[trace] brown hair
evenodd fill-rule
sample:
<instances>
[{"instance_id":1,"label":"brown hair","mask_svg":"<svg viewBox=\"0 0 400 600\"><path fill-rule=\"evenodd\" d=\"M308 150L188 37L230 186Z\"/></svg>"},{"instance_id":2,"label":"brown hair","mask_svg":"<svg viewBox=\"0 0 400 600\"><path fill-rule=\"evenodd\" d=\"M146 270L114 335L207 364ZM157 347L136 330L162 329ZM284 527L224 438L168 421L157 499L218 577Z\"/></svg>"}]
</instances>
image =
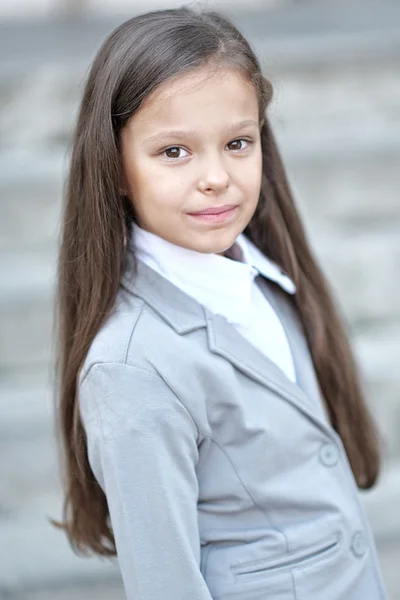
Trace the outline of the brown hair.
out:
<instances>
[{"instance_id":1,"label":"brown hair","mask_svg":"<svg viewBox=\"0 0 400 600\"><path fill-rule=\"evenodd\" d=\"M272 85L262 74L260 65L248 42L228 19L213 11L197 11L183 7L178 9L153 11L128 20L113 31L105 41L94 60L85 87L73 139L71 163L65 191L65 200L58 268L57 311L57 346L56 369L59 384L57 414L64 460L65 496L63 523L52 522L64 528L76 552L92 551L104 555L113 555L116 551L105 494L95 480L88 461L85 433L79 415L77 395L78 373L94 337L113 309L124 265L126 236L133 216L133 208L128 198L121 194L121 161L119 149L120 132L151 91L167 80L209 63L238 68L252 81L258 93L263 157L263 175L258 206L245 232L262 251L282 266L298 287L294 300L305 329L321 390L327 405L332 425L342 438L359 488L370 488L377 479L380 460L377 434L362 393L355 363L345 332L327 284L313 256L297 211L266 111L272 97Z\"/></svg>"}]
</instances>

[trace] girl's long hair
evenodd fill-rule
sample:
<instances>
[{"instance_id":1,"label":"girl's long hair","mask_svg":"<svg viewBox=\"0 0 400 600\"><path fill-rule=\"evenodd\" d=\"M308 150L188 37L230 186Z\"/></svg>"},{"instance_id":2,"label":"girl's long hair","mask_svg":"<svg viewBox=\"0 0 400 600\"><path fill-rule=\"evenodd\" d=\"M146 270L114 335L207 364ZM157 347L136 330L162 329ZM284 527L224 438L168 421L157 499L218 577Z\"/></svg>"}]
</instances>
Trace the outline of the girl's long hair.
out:
<instances>
[{"instance_id":1,"label":"girl's long hair","mask_svg":"<svg viewBox=\"0 0 400 600\"><path fill-rule=\"evenodd\" d=\"M322 394L327 405L331 423L342 439L359 488L369 488L376 482L380 464L378 436L362 392L355 362L342 323L326 281L310 249L266 113L272 94L272 85L262 74L259 62L247 41L228 19L213 11L202 11L183 8L153 11L128 20L112 32L103 44L94 60L86 82L72 143L70 168L65 188L65 199L59 255L56 318L56 338L57 418L63 456L65 495L63 522L54 524L65 529L75 551L81 553L89 551L102 555L114 555L116 551L105 494L95 480L88 461L85 433L79 414L77 390L78 373L93 339L113 309L124 264L126 239L133 216L132 204L121 192L120 132L145 99L158 85L207 64L240 69L253 83L258 93L263 159L263 173L259 202L254 215L245 231L261 251L278 263L295 282L297 289L294 301L306 333Z\"/></svg>"}]
</instances>

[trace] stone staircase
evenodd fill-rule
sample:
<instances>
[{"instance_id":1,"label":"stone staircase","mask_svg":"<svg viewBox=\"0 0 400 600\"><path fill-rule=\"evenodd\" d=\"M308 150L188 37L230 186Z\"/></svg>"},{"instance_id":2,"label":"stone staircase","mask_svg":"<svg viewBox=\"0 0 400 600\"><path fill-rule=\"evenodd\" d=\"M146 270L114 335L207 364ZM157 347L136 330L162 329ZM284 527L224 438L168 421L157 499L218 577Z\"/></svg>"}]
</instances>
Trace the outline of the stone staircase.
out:
<instances>
[{"instance_id":1,"label":"stone staircase","mask_svg":"<svg viewBox=\"0 0 400 600\"><path fill-rule=\"evenodd\" d=\"M357 39L346 33L347 47L335 61L327 41L309 33L300 41L300 34L291 31L266 42L248 16L247 30L263 60L265 74L271 77L276 93L270 114L314 250L326 272L347 321L362 372L369 401L382 432L385 448L385 469L377 489L362 495L375 532L385 578L393 600L400 598L398 567L400 560L400 371L397 364L400 347L399 269L400 265L400 74L395 43L381 51L357 52ZM54 529L46 519L61 516L61 499L53 425L52 358L52 311L63 180L67 164L70 134L88 61L108 26L86 25L91 45L85 46L83 26L76 41L67 26L59 37L64 48L75 43L83 49L81 56L64 54L55 60L48 47L26 62L11 56L0 69L0 358L0 598L38 600L75 598L116 600L124 598L116 564L94 558L84 559L74 556L62 533ZM298 57L293 55L296 40L312 49Z\"/></svg>"}]
</instances>

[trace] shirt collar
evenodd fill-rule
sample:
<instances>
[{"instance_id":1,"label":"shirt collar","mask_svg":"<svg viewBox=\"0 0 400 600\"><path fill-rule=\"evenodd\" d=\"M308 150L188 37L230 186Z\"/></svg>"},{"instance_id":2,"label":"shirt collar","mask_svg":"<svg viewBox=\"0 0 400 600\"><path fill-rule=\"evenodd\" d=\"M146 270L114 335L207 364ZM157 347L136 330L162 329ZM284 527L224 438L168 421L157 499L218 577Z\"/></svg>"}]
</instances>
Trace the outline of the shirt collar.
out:
<instances>
[{"instance_id":1,"label":"shirt collar","mask_svg":"<svg viewBox=\"0 0 400 600\"><path fill-rule=\"evenodd\" d=\"M251 288L254 277L259 273L277 283L287 292L293 294L296 289L291 279L279 269L278 265L263 255L251 241L243 233L239 235L232 247L227 252L227 256L203 253L180 247L140 227L133 221L129 244L138 258L215 313L225 316L230 322L243 325L247 323L250 316Z\"/></svg>"},{"instance_id":2,"label":"shirt collar","mask_svg":"<svg viewBox=\"0 0 400 600\"><path fill-rule=\"evenodd\" d=\"M263 254L248 237L243 234L240 234L236 241L243 253L243 261L255 268L260 274L276 283L289 294L295 294L296 290L296 287L293 281L279 266L279 265ZM232 245L233 250L236 244Z\"/></svg>"}]
</instances>

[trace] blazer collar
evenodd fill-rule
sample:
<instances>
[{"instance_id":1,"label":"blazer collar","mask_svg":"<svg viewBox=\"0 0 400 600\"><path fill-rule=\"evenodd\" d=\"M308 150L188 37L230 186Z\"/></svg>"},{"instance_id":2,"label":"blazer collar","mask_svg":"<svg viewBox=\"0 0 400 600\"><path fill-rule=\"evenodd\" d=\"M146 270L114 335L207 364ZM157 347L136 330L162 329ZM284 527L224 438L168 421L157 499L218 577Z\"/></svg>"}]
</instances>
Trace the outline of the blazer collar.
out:
<instances>
[{"instance_id":1,"label":"blazer collar","mask_svg":"<svg viewBox=\"0 0 400 600\"><path fill-rule=\"evenodd\" d=\"M175 330L180 334L184 334L207 325L203 306L194 299L142 261L135 258L132 250L128 246L124 271L121 282L123 286L135 295L141 298Z\"/></svg>"},{"instance_id":2,"label":"blazer collar","mask_svg":"<svg viewBox=\"0 0 400 600\"><path fill-rule=\"evenodd\" d=\"M210 311L143 262L135 259L133 252L128 249L126 256L126 264L121 282L121 286L142 299L179 334L183 335L202 328L207 329L207 338L210 351L226 359L242 372L254 380L272 390L291 403L330 436L337 437L337 435L327 422L322 419L313 408L312 402L298 385L290 380L278 366L243 336L225 318Z\"/></svg>"}]
</instances>

